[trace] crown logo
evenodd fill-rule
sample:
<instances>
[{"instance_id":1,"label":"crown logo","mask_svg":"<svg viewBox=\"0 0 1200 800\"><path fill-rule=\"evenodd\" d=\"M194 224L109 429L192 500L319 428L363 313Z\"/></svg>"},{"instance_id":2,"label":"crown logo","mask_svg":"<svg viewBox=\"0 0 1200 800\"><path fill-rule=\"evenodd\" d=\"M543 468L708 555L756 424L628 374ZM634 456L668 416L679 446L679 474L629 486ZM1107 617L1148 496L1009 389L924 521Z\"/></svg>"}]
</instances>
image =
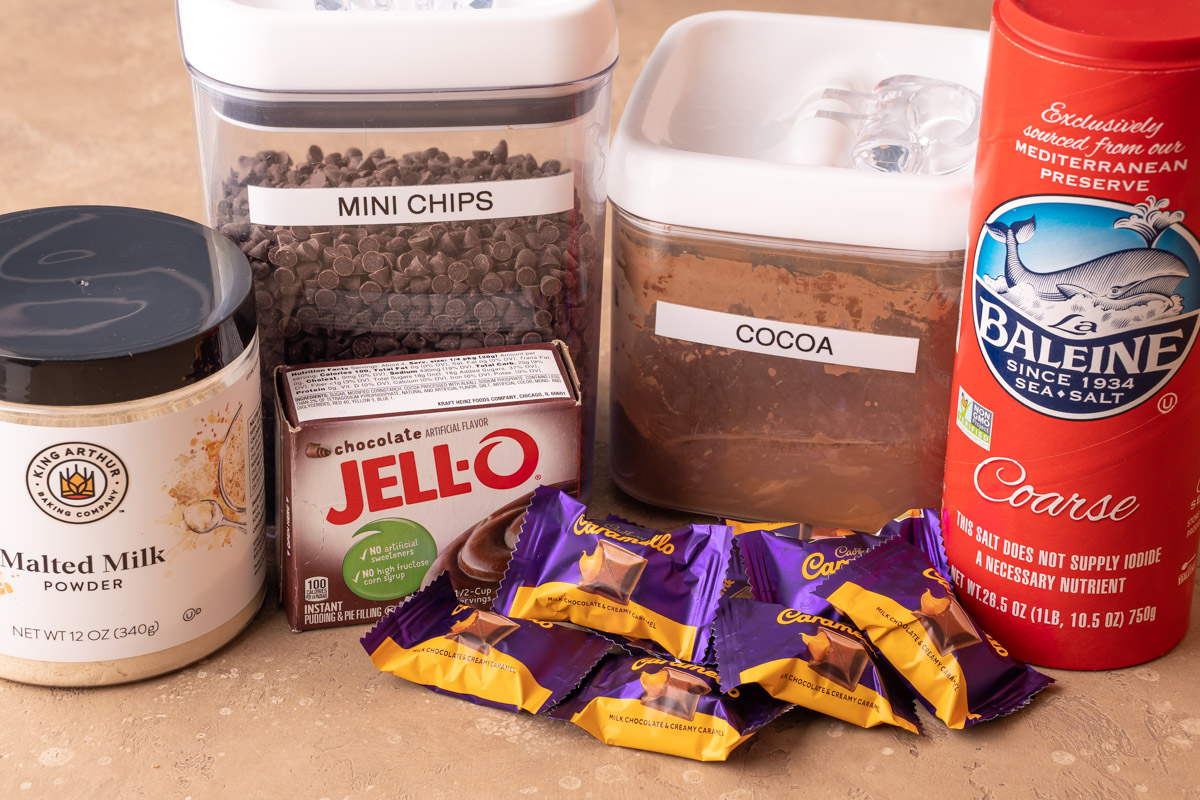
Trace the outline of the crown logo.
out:
<instances>
[{"instance_id":1,"label":"crown logo","mask_svg":"<svg viewBox=\"0 0 1200 800\"><path fill-rule=\"evenodd\" d=\"M80 472L78 466L75 466L73 473L69 475L60 474L61 492L63 498L71 500L83 500L95 498L94 472L90 471L85 475Z\"/></svg>"}]
</instances>

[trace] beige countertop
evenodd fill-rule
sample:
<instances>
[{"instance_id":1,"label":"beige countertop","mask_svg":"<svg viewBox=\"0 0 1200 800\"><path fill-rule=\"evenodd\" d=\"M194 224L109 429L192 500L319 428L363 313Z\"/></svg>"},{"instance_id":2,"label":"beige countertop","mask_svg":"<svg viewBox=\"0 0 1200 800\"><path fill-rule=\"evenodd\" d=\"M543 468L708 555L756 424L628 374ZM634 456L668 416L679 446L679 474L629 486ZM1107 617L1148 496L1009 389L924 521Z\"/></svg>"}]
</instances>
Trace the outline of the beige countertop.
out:
<instances>
[{"instance_id":1,"label":"beige countertop","mask_svg":"<svg viewBox=\"0 0 1200 800\"><path fill-rule=\"evenodd\" d=\"M216 654L174 674L127 686L95 690L51 690L0 681L0 795L7 797L178 797L415 798L434 797L697 798L760 800L787 795L808 798L1200 798L1200 694L1194 682L1200 658L1200 634L1195 631L1169 655L1139 667L1099 673L1051 672L1060 681L1021 713L962 732L949 731L927 716L924 737L884 729L862 730L806 711L794 711L764 730L721 765L607 747L567 724L487 709L440 696L375 671L356 642L364 627L291 634L273 600L244 634ZM166 0L9 2L0 29L0 212L67 203L131 204L201 219L202 212L189 83L178 50L172 4ZM988 0L618 0L623 51L614 80L614 108L618 112L656 40L670 23L686 14L726 7L888 19L985 28ZM681 519L617 495L608 478L606 447L600 444L593 509L665 526ZM245 31L246 45L268 32ZM601 442L607 425L602 401Z\"/></svg>"}]
</instances>

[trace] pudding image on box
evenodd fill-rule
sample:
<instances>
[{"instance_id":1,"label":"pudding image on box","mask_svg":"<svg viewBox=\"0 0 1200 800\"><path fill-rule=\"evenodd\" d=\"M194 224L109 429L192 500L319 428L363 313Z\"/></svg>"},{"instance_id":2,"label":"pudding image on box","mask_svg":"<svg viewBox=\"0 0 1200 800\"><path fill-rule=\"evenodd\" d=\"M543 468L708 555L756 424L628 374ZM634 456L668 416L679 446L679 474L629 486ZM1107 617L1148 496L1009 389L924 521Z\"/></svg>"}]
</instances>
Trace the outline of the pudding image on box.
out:
<instances>
[{"instance_id":1,"label":"pudding image on box","mask_svg":"<svg viewBox=\"0 0 1200 800\"><path fill-rule=\"evenodd\" d=\"M279 489L278 539L281 595L291 627L296 631L376 621L400 600L447 570L461 603L487 610L511 555L531 492L545 483L574 493L580 476L581 407L578 381L565 346L556 343L277 368L276 374Z\"/></svg>"}]
</instances>

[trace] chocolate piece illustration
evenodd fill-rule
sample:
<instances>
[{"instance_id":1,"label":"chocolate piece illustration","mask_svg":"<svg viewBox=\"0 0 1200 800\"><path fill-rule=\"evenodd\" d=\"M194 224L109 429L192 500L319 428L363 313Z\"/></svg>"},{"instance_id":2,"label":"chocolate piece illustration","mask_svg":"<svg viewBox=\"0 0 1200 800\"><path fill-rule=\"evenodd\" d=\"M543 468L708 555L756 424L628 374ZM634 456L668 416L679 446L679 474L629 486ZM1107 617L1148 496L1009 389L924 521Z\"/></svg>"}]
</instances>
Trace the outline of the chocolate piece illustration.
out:
<instances>
[{"instance_id":1,"label":"chocolate piece illustration","mask_svg":"<svg viewBox=\"0 0 1200 800\"><path fill-rule=\"evenodd\" d=\"M605 540L600 540L592 553L586 553L579 558L580 579L578 586L582 589L608 597L621 604L627 604L634 587L641 576L646 564L645 558Z\"/></svg>"},{"instance_id":2,"label":"chocolate piece illustration","mask_svg":"<svg viewBox=\"0 0 1200 800\"><path fill-rule=\"evenodd\" d=\"M448 571L461 603L484 608L491 607L501 580L511 558L532 493L527 493L518 497L491 513L448 544L439 554L427 571L424 585L428 585L441 572ZM565 492L574 493L579 485L573 480L552 485Z\"/></svg>"},{"instance_id":3,"label":"chocolate piece illustration","mask_svg":"<svg viewBox=\"0 0 1200 800\"><path fill-rule=\"evenodd\" d=\"M639 678L643 691L642 702L647 707L690 721L694 718L698 703L700 697L710 693L711 690L704 679L670 666L653 673L643 672Z\"/></svg>"},{"instance_id":4,"label":"chocolate piece illustration","mask_svg":"<svg viewBox=\"0 0 1200 800\"><path fill-rule=\"evenodd\" d=\"M310 441L306 446L305 451L305 456L311 458L323 458L332 455L332 449L324 445Z\"/></svg>"},{"instance_id":5,"label":"chocolate piece illustration","mask_svg":"<svg viewBox=\"0 0 1200 800\"><path fill-rule=\"evenodd\" d=\"M930 590L926 590L920 599L920 609L913 614L926 631L939 654L945 656L956 650L980 643L981 639L966 613L952 596L934 597Z\"/></svg>"},{"instance_id":6,"label":"chocolate piece illustration","mask_svg":"<svg viewBox=\"0 0 1200 800\"><path fill-rule=\"evenodd\" d=\"M519 625L506 617L493 612L477 610L455 624L445 638L456 641L465 647L487 655L498 642L516 630Z\"/></svg>"},{"instance_id":7,"label":"chocolate piece illustration","mask_svg":"<svg viewBox=\"0 0 1200 800\"><path fill-rule=\"evenodd\" d=\"M809 667L818 674L849 691L855 691L868 662L868 657L862 642L844 634L823 628L816 636L802 635L803 640L809 651Z\"/></svg>"}]
</instances>

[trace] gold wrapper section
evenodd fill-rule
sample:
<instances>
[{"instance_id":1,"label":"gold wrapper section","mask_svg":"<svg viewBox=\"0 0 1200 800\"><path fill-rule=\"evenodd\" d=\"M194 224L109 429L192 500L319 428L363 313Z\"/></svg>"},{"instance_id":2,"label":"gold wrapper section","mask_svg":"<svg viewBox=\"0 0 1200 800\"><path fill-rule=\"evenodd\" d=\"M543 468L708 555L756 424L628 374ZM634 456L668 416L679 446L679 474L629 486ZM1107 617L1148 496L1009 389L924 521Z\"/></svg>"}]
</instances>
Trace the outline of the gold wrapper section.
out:
<instances>
[{"instance_id":1,"label":"gold wrapper section","mask_svg":"<svg viewBox=\"0 0 1200 800\"><path fill-rule=\"evenodd\" d=\"M697 713L691 720L685 721L676 716L651 707L636 699L597 697L572 718L572 722L606 744L632 748L704 761L724 761L732 751L752 734L743 735L721 718Z\"/></svg>"},{"instance_id":2,"label":"gold wrapper section","mask_svg":"<svg viewBox=\"0 0 1200 800\"><path fill-rule=\"evenodd\" d=\"M445 637L435 637L406 650L388 637L371 655L371 661L381 671L388 672L412 682L521 708L532 713L539 713L550 698L552 692L539 684L522 662L495 649L485 656L456 640Z\"/></svg>"},{"instance_id":3,"label":"gold wrapper section","mask_svg":"<svg viewBox=\"0 0 1200 800\"><path fill-rule=\"evenodd\" d=\"M758 683L774 698L807 708L865 728L873 727L882 724L891 724L914 733L919 731L913 723L896 715L888 700L866 686L858 685L852 690L847 690L839 684L812 670L803 659L779 659L742 671L740 675L740 683Z\"/></svg>"},{"instance_id":4,"label":"gold wrapper section","mask_svg":"<svg viewBox=\"0 0 1200 800\"><path fill-rule=\"evenodd\" d=\"M550 582L534 587L519 586L514 593L511 607L505 610L509 617L543 621L567 621L602 632L618 634L635 639L652 639L681 661L694 661L696 644L699 633L696 627L679 623L637 603L620 604L570 583L562 582Z\"/></svg>"},{"instance_id":5,"label":"gold wrapper section","mask_svg":"<svg viewBox=\"0 0 1200 800\"><path fill-rule=\"evenodd\" d=\"M871 591L852 582L846 582L827 598L832 604L852 619L889 661L935 709L935 715L951 728L962 729L969 715L967 688L961 666L953 655L943 656L913 610L908 609L886 596Z\"/></svg>"}]
</instances>

